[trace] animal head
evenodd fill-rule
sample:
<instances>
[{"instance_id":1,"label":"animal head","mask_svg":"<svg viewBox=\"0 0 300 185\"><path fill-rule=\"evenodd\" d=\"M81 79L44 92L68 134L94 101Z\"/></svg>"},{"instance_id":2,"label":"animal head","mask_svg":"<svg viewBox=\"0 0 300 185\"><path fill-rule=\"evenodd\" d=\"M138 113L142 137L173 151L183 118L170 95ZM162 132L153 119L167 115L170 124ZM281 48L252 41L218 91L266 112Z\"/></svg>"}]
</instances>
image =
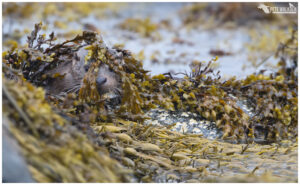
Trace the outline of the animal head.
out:
<instances>
[{"instance_id":1,"label":"animal head","mask_svg":"<svg viewBox=\"0 0 300 185\"><path fill-rule=\"evenodd\" d=\"M55 95L63 96L67 93L78 93L80 89L83 85L83 80L88 72L91 65L85 64L85 56L89 53L82 47L78 52L76 52L71 60L67 60L63 62L55 68L47 72L47 76L50 76L48 83L46 87L48 94ZM98 93L101 95L108 93L119 96L121 92L119 76L112 70L111 70L107 64L101 63L95 70L95 83Z\"/></svg>"},{"instance_id":2,"label":"animal head","mask_svg":"<svg viewBox=\"0 0 300 185\"><path fill-rule=\"evenodd\" d=\"M101 64L98 69L98 71L96 79L96 83L97 89L99 94L113 93L114 94L120 94L121 91L120 84L119 80L120 81L119 77L115 72L111 70L107 64Z\"/></svg>"}]
</instances>

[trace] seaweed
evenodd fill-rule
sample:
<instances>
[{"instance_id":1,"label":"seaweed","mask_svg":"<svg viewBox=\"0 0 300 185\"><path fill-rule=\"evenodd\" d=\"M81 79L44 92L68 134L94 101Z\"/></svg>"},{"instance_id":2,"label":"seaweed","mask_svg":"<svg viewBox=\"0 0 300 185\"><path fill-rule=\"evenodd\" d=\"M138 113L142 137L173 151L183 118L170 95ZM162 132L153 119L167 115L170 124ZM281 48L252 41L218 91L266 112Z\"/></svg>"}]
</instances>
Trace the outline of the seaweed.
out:
<instances>
[{"instance_id":1,"label":"seaweed","mask_svg":"<svg viewBox=\"0 0 300 185\"><path fill-rule=\"evenodd\" d=\"M277 170L275 161L291 157L294 161L297 151L297 124L298 120L297 93L297 33L296 29L288 41L280 45L277 55L280 59L279 69L276 73L265 76L263 71L240 80L233 78L224 81L212 66L217 57L206 64L194 62L190 73L183 73L183 79L172 73L151 76L143 67L143 63L135 58L128 50L117 48L108 48L99 34L87 30L73 39L56 44L54 32L47 37L38 35L42 25L37 23L28 40L28 47L20 50L17 45L3 54L4 113L12 122L11 131L20 144L34 178L40 182L128 182L132 181L145 182L190 182L196 179L200 182L216 181L215 177L221 175L231 176L236 175L233 171L253 177L260 177L260 180L265 181L265 176L255 175L259 170L267 168L260 164L261 160L266 160L266 156L270 156L270 161L266 162ZM144 124L146 111L158 107L173 111L189 111L215 123L223 132L222 141L211 141L199 135L175 132L165 127ZM81 46L89 51L85 59L89 67L78 94L70 93L63 97L52 97L41 88L53 77L44 77L47 70L59 67L59 63L68 61ZM115 73L120 76L122 87L120 103L112 108L108 97L99 94L95 88L96 71L101 64L106 64ZM232 95L241 100L245 99L253 106L255 115L250 117L237 105L237 101ZM271 145L257 145L251 141L262 142L276 142ZM245 145L227 143L223 140L248 143ZM272 174L266 175L277 180ZM285 144L279 147L278 141ZM56 77L65 78L61 74Z\"/></svg>"},{"instance_id":2,"label":"seaweed","mask_svg":"<svg viewBox=\"0 0 300 185\"><path fill-rule=\"evenodd\" d=\"M120 24L119 25L120 28L131 31L136 32L142 36L143 37L152 37L156 36L154 34L157 30L158 29L158 25L156 24L151 22L150 18L142 19L137 19L129 18L125 20L124 21L124 22ZM158 34L157 32L156 34Z\"/></svg>"},{"instance_id":3,"label":"seaweed","mask_svg":"<svg viewBox=\"0 0 300 185\"><path fill-rule=\"evenodd\" d=\"M82 133L82 129L77 128L68 121L53 111L45 99L45 94L43 89L32 86L29 82L17 83L13 81L4 79L3 88L4 95L3 99L4 115L9 121L10 131L22 147L22 152L27 162L30 171L34 179L39 182L124 182L129 181L129 176L131 172L123 168L121 164L109 157L108 151L103 147L98 146L99 138L94 142L88 139L87 135ZM87 125L84 129L88 130ZM89 133L89 137L93 134Z\"/></svg>"},{"instance_id":4,"label":"seaweed","mask_svg":"<svg viewBox=\"0 0 300 185\"><path fill-rule=\"evenodd\" d=\"M78 95L77 112L81 109L83 104L88 103L88 110L93 110L96 115L96 120L110 120L114 117L119 117L130 120L143 122L146 118L143 112L155 107L161 107L173 111L189 111L197 113L207 120L215 121L218 128L223 129L223 138L230 137L247 142L248 138L259 137L253 132L264 129L265 135L265 140L269 137L274 139L277 132L277 138L288 138L295 135L297 116L297 89L296 80L297 57L294 44L296 31L293 32L292 37L279 47L277 54L280 59L280 68L277 73L266 76L262 73L250 75L243 80L230 79L222 82L220 74L212 68L213 62L219 59L217 57L205 65L200 62L194 61L191 65L192 70L190 74L184 73L185 78L176 78L177 74L162 74L151 77L143 68L142 62L134 58L129 51L120 49L109 49L103 42L102 38L94 32L86 31L72 39L59 44L54 44L54 33L49 34L49 39L45 39L42 35L37 36L42 23L36 25L34 30L28 38L28 47L17 53L13 50L4 56L5 60L11 67L20 66L26 79L37 85L46 84L48 79L44 77L43 73L50 68L56 67L58 63L71 56L80 48L85 46L89 53L86 57L86 62L91 63L88 71L84 78L83 83ZM96 90L95 74L100 63L104 63L120 77L122 86L121 105L112 111L105 108L105 97L101 97ZM230 97L231 93L239 99L248 99L254 106L255 116L251 118L237 106L236 102ZM287 49L295 51L291 58L292 64L289 68L286 62ZM40 46L44 44L50 46L44 49ZM11 61L18 64L13 66Z\"/></svg>"}]
</instances>

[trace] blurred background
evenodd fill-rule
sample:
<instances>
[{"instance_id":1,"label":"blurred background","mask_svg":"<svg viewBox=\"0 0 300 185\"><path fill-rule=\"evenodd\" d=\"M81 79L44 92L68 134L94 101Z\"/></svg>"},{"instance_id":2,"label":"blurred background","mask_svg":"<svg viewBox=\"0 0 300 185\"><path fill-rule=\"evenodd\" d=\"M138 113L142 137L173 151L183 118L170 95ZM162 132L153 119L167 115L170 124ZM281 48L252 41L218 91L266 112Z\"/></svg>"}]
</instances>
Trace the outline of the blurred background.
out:
<instances>
[{"instance_id":1,"label":"blurred background","mask_svg":"<svg viewBox=\"0 0 300 185\"><path fill-rule=\"evenodd\" d=\"M7 2L2 4L3 8L2 24L3 50L6 50L17 45L25 47L27 38L36 23L43 22L43 33L50 34L53 30L60 41L73 38L84 30L91 30L100 33L109 47L119 47L129 50L144 63L144 68L150 71L152 75L169 72L190 72L189 64L195 61L206 63L212 60L216 60L213 64L220 72L221 76L225 79L231 76L236 76L240 78L266 68L266 73L271 72L275 68L278 61L274 56L279 44L289 38L291 30L297 27L297 20L298 14L266 14L263 10L258 8L261 3L20 3ZM271 7L290 7L289 3L262 3ZM297 8L297 3L292 4Z\"/></svg>"}]
</instances>

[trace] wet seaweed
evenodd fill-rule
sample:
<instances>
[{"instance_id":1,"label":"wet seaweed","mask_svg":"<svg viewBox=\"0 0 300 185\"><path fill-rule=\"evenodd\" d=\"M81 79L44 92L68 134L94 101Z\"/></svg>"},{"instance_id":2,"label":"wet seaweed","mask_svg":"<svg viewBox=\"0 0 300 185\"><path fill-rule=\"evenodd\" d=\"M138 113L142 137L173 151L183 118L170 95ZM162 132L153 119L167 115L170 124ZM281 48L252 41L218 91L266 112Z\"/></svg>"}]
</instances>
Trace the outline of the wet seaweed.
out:
<instances>
[{"instance_id":1,"label":"wet seaweed","mask_svg":"<svg viewBox=\"0 0 300 185\"><path fill-rule=\"evenodd\" d=\"M40 182L127 182L133 179L139 182L188 182L197 178L199 182L216 181L211 179L224 173L228 176L235 175L234 170L254 177L261 168L259 159L263 160L265 155L270 155L275 162L277 157L289 157L297 152L297 129L298 116L297 101L297 31L295 31L289 40L278 48L279 71L266 77L263 72L251 75L241 81L234 78L223 81L219 73L211 67L216 58L206 64L195 62L191 65L192 73L184 73L183 79L176 76L180 74L163 74L151 76L143 68L143 62L134 58L130 51L117 48L109 48L105 45L101 36L94 32L86 31L72 39L56 44L54 32L47 37L39 34L42 24L37 24L28 39L28 48L18 50L17 46L3 53L4 93L5 114L13 121L12 131L22 148L35 179ZM224 142L208 140L198 135L178 133L162 126L144 125L145 112L157 107L172 111L189 111L200 115L205 119L215 122L217 127L223 131L222 139L238 142L247 142L246 146L238 144L234 145ZM89 52L84 61L90 66L83 80L83 85L78 93L70 93L63 97L54 97L45 93L42 88L51 77L44 77L45 71L58 67L58 63L67 61L82 46ZM121 102L112 109L108 97L99 94L95 88L96 71L101 64L105 64L120 77L122 86ZM232 95L240 99L246 99L254 108L255 116L251 117L240 108ZM269 142L288 142L287 146L263 145L257 145L251 141L261 140ZM247 157L251 169L243 163ZM64 77L61 73L55 77ZM268 177L275 177L268 173ZM263 181L265 176L260 176Z\"/></svg>"},{"instance_id":2,"label":"wet seaweed","mask_svg":"<svg viewBox=\"0 0 300 185\"><path fill-rule=\"evenodd\" d=\"M223 130L223 138L230 137L245 141L249 138L257 137L255 131L265 133L265 141L268 137L275 138L288 138L296 135L297 119L297 70L297 59L294 46L286 46L294 43L296 31L293 32L292 37L279 47L277 54L280 59L279 64L280 68L277 73L266 76L262 73L250 75L243 80L237 80L233 78L223 82L220 75L211 67L216 58L204 65L200 62L191 63L192 72L190 74L184 73L185 78L175 78L176 74L162 74L151 77L143 68L142 62L134 58L130 52L121 49L113 50L104 45L102 38L93 32L83 32L83 34L59 44L53 44L54 34L49 34L49 39L45 39L42 35L37 36L42 23L36 25L34 30L28 38L28 47L19 52L14 49L5 54L4 61L16 70L21 69L25 78L38 86L47 83L49 79L44 76L45 71L56 67L58 63L71 56L80 48L85 46L89 53L86 57L86 62L91 63L88 72L83 80L84 86L79 90L77 107L82 107L83 103L88 103L89 110L93 110L98 120L108 121L115 116L141 122L146 118L143 112L155 107L162 107L171 111L190 111L199 114L204 118L216 122L217 127ZM119 107L112 112L105 110L104 97L100 97L95 87L95 80L96 70L101 63L105 63L121 78L122 88L121 103ZM255 116L250 119L248 115L240 109L230 95L234 95L241 99L246 98L254 106ZM291 50L295 52L290 59L286 58L287 49ZM50 47L46 49L41 48L41 44L46 44ZM286 60L291 60L291 66L287 65Z\"/></svg>"}]
</instances>

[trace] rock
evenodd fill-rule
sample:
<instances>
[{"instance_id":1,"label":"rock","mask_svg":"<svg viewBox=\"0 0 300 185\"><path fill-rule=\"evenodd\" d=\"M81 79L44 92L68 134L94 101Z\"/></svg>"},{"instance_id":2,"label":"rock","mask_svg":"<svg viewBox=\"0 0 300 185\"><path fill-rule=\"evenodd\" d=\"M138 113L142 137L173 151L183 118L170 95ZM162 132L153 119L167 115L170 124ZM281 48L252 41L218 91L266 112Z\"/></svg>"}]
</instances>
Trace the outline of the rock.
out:
<instances>
[{"instance_id":1,"label":"rock","mask_svg":"<svg viewBox=\"0 0 300 185\"><path fill-rule=\"evenodd\" d=\"M3 117L3 125L2 146L2 182L5 183L33 183L35 182L32 178L24 158L20 152L20 148L17 143L16 141L10 133L9 130L8 124L8 120Z\"/></svg>"}]
</instances>

